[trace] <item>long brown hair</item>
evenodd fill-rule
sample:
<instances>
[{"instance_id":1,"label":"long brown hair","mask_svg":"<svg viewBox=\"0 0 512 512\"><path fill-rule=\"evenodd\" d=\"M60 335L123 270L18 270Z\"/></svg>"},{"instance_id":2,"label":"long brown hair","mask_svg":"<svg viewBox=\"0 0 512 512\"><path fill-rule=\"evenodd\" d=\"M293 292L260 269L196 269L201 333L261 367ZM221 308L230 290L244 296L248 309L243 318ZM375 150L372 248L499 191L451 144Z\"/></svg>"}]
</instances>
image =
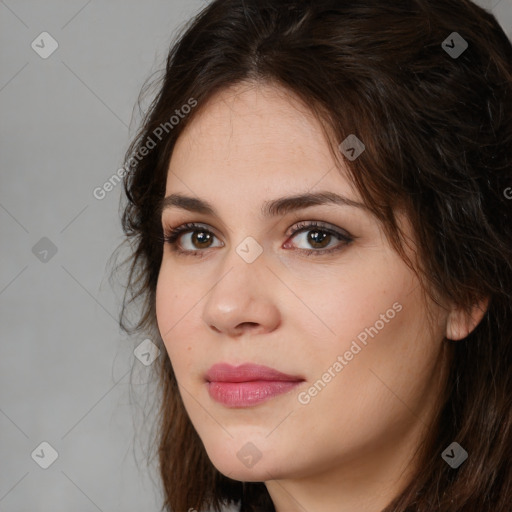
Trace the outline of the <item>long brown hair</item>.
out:
<instances>
[{"instance_id":1,"label":"long brown hair","mask_svg":"<svg viewBox=\"0 0 512 512\"><path fill-rule=\"evenodd\" d=\"M403 239L395 217L398 207L406 211L417 238L421 280L430 296L446 298L468 311L482 296L491 299L483 320L463 341L447 342L453 355L445 395L440 398L439 411L417 475L385 512L509 512L512 498L512 194L512 46L493 15L468 0L214 0L195 17L172 44L158 92L127 155L123 227L132 249L120 323L125 332L150 334L163 353L154 367L160 391L156 441L165 498L162 510L177 512L219 510L223 504L242 500L243 510L275 510L263 482L237 482L216 471L185 411L169 358L156 327L155 290L162 256L161 225L157 207L164 194L169 161L177 138L213 93L240 82L260 81L286 88L305 102L321 122L334 150L351 133L363 141L367 150L355 160L344 159L351 179L364 200L383 225L393 246L403 255ZM455 440L470 454L459 469L452 469L440 455ZM135 304L137 321L129 323L127 312ZM177 111L181 114L177 123L168 120Z\"/></svg>"}]
</instances>

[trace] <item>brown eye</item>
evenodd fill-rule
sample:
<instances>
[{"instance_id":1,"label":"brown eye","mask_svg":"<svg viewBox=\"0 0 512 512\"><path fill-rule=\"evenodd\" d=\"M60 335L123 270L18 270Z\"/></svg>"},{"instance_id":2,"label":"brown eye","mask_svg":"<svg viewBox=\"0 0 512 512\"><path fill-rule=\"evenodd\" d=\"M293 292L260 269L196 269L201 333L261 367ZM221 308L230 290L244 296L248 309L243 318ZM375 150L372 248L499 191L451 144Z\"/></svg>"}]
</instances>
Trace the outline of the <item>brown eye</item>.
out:
<instances>
[{"instance_id":1,"label":"brown eye","mask_svg":"<svg viewBox=\"0 0 512 512\"><path fill-rule=\"evenodd\" d=\"M212 245L216 235L205 227L193 223L189 223L172 229L167 229L163 241L169 244L174 251L182 253L188 253L193 254L212 247L222 247L222 244L216 246ZM191 234L191 238L187 236Z\"/></svg>"},{"instance_id":2,"label":"brown eye","mask_svg":"<svg viewBox=\"0 0 512 512\"><path fill-rule=\"evenodd\" d=\"M333 236L325 231L319 230L312 230L308 232L307 242L311 244L314 248L325 248L328 244L332 237Z\"/></svg>"},{"instance_id":3,"label":"brown eye","mask_svg":"<svg viewBox=\"0 0 512 512\"><path fill-rule=\"evenodd\" d=\"M213 237L211 233L206 231L194 231L192 235L191 241L194 246L200 249L208 248L211 244Z\"/></svg>"},{"instance_id":4,"label":"brown eye","mask_svg":"<svg viewBox=\"0 0 512 512\"><path fill-rule=\"evenodd\" d=\"M290 240L294 240L293 244L286 243L284 248L289 248L293 245L297 250L306 254L323 254L340 250L354 240L348 233L339 232L333 228L321 226L318 222L314 221L310 223L302 223L295 227L290 236Z\"/></svg>"}]
</instances>

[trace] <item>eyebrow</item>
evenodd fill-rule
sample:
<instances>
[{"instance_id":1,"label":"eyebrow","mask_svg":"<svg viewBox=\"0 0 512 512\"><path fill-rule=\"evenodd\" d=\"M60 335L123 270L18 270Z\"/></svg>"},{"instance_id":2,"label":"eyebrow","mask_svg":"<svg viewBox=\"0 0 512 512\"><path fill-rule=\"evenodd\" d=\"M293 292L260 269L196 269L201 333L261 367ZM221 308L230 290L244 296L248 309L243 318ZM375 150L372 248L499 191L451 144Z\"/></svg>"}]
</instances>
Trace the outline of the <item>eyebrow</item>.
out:
<instances>
[{"instance_id":1,"label":"eyebrow","mask_svg":"<svg viewBox=\"0 0 512 512\"><path fill-rule=\"evenodd\" d=\"M350 199L342 195L327 191L323 191L316 193L308 193L278 198L264 203L261 210L263 217L273 217L295 211L318 205L333 204L360 208L369 211L369 209L366 205ZM214 207L206 201L199 198L186 196L181 194L171 194L161 200L159 207L159 215L162 215L165 210L174 207L180 208L188 211L218 217Z\"/></svg>"}]
</instances>

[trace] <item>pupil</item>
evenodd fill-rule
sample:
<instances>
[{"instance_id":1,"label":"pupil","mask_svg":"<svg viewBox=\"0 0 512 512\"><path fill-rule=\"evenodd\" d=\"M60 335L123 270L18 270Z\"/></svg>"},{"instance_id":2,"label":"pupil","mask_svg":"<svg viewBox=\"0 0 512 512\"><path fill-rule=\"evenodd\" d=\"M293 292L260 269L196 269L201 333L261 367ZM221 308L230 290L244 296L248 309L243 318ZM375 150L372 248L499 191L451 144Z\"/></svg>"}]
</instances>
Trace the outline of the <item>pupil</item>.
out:
<instances>
[{"instance_id":1,"label":"pupil","mask_svg":"<svg viewBox=\"0 0 512 512\"><path fill-rule=\"evenodd\" d=\"M199 245L207 245L211 238L209 233L201 232L195 232L193 236L193 240L194 244L197 241Z\"/></svg>"},{"instance_id":2,"label":"pupil","mask_svg":"<svg viewBox=\"0 0 512 512\"><path fill-rule=\"evenodd\" d=\"M325 240L329 238L331 235L325 232L319 231L311 231L310 234L309 238L313 245L314 246L320 245L322 247L326 245L321 243L325 241Z\"/></svg>"}]
</instances>

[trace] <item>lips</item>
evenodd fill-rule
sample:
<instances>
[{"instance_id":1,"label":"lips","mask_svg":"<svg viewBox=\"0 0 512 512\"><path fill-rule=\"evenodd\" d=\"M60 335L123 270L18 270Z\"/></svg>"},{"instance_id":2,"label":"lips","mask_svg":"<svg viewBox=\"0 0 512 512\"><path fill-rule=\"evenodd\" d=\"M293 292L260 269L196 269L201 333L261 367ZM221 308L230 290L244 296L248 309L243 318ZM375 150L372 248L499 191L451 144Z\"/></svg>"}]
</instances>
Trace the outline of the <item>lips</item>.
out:
<instances>
[{"instance_id":1,"label":"lips","mask_svg":"<svg viewBox=\"0 0 512 512\"><path fill-rule=\"evenodd\" d=\"M244 364L236 367L223 363L211 367L205 377L211 398L227 407L249 407L261 403L281 394L286 393L305 380L302 376L288 375L266 366L251 364Z\"/></svg>"},{"instance_id":2,"label":"lips","mask_svg":"<svg viewBox=\"0 0 512 512\"><path fill-rule=\"evenodd\" d=\"M210 382L214 381L219 382L230 382L235 383L257 381L276 381L287 382L300 381L304 380L302 377L289 375L280 372L267 366L251 364L245 364L235 367L225 363L213 365L206 374L206 380Z\"/></svg>"}]
</instances>

